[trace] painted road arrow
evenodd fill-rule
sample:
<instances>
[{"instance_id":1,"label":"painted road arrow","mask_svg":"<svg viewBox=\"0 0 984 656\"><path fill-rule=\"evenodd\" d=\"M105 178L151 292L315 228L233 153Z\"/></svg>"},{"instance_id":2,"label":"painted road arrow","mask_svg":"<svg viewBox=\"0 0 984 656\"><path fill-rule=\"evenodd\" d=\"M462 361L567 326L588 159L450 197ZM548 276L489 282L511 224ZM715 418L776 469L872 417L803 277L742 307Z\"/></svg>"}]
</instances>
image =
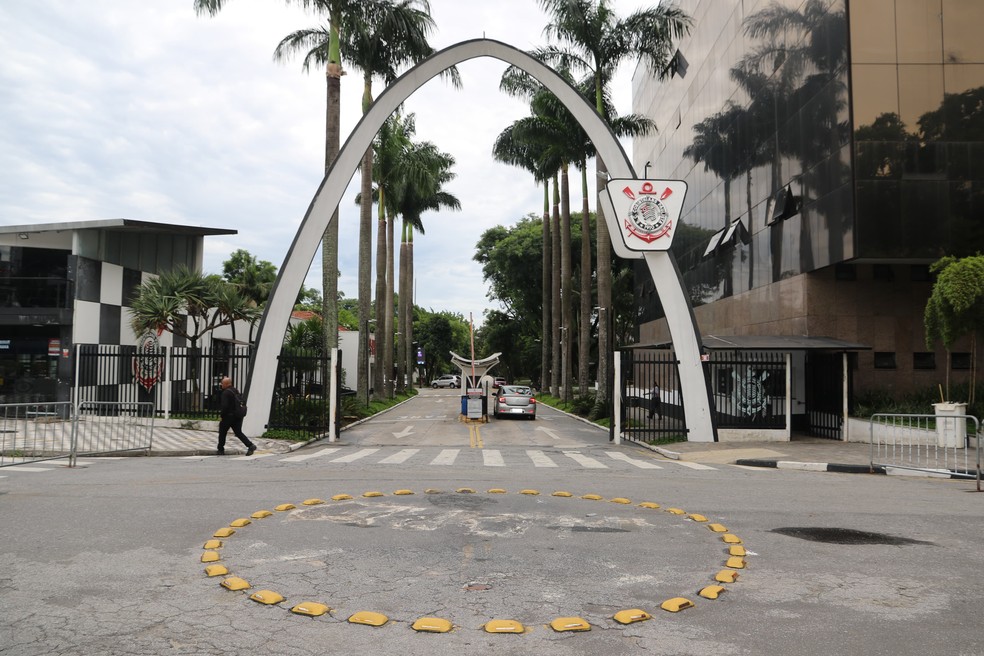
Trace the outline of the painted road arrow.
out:
<instances>
[{"instance_id":1,"label":"painted road arrow","mask_svg":"<svg viewBox=\"0 0 984 656\"><path fill-rule=\"evenodd\" d=\"M540 431L542 431L546 433L555 440L560 439L558 435L557 436L553 430L542 427L539 427L535 430Z\"/></svg>"},{"instance_id":2,"label":"painted road arrow","mask_svg":"<svg viewBox=\"0 0 984 656\"><path fill-rule=\"evenodd\" d=\"M400 438L406 437L413 434L413 425L408 426L398 433L393 433L393 437Z\"/></svg>"}]
</instances>

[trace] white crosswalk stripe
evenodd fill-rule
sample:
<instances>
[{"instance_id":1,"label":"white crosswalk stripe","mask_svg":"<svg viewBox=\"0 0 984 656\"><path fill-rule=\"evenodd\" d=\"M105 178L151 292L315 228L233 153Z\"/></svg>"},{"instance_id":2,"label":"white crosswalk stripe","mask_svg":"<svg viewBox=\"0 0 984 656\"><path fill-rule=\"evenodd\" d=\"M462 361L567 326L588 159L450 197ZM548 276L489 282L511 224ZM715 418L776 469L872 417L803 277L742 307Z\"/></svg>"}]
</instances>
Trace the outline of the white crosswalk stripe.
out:
<instances>
[{"instance_id":1,"label":"white crosswalk stripe","mask_svg":"<svg viewBox=\"0 0 984 656\"><path fill-rule=\"evenodd\" d=\"M440 452L438 456L433 459L430 464L432 465L449 466L453 465L461 449L445 449Z\"/></svg>"},{"instance_id":2,"label":"white crosswalk stripe","mask_svg":"<svg viewBox=\"0 0 984 656\"><path fill-rule=\"evenodd\" d=\"M583 467L593 469L607 469L608 467L599 461L584 455L576 451L564 451L564 455L579 463Z\"/></svg>"},{"instance_id":3,"label":"white crosswalk stripe","mask_svg":"<svg viewBox=\"0 0 984 656\"><path fill-rule=\"evenodd\" d=\"M676 460L672 462L677 465L683 466L691 469L698 470L714 470L717 468L698 463L685 461L681 460Z\"/></svg>"},{"instance_id":4,"label":"white crosswalk stripe","mask_svg":"<svg viewBox=\"0 0 984 656\"><path fill-rule=\"evenodd\" d=\"M526 453L533 463L535 467L559 467L556 463L541 451L537 450L527 450Z\"/></svg>"},{"instance_id":5,"label":"white crosswalk stripe","mask_svg":"<svg viewBox=\"0 0 984 656\"><path fill-rule=\"evenodd\" d=\"M336 448L324 448L309 454L297 455L282 459L281 462L300 462L334 453L341 449Z\"/></svg>"},{"instance_id":6,"label":"white crosswalk stripe","mask_svg":"<svg viewBox=\"0 0 984 656\"><path fill-rule=\"evenodd\" d=\"M662 467L654 463L632 458L621 452L609 452L605 452L610 458L631 464L642 469L662 469Z\"/></svg>"},{"instance_id":7,"label":"white crosswalk stripe","mask_svg":"<svg viewBox=\"0 0 984 656\"><path fill-rule=\"evenodd\" d=\"M379 461L379 464L402 464L418 453L421 449L404 449L392 455Z\"/></svg>"},{"instance_id":8,"label":"white crosswalk stripe","mask_svg":"<svg viewBox=\"0 0 984 656\"><path fill-rule=\"evenodd\" d=\"M331 462L336 463L350 463L370 455L380 450L376 448L369 448L360 450L348 455L333 459Z\"/></svg>"},{"instance_id":9,"label":"white crosswalk stripe","mask_svg":"<svg viewBox=\"0 0 984 656\"><path fill-rule=\"evenodd\" d=\"M485 466L493 466L504 467L505 465L501 452L497 450L483 450L483 462Z\"/></svg>"}]
</instances>

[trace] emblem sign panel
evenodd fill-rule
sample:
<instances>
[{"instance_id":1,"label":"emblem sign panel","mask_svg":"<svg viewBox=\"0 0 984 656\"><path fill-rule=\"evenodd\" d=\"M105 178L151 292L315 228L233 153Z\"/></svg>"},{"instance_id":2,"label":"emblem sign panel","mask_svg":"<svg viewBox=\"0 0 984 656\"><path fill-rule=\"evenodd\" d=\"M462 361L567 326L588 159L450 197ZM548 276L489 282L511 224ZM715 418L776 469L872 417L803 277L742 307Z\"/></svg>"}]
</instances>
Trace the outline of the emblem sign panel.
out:
<instances>
[{"instance_id":1,"label":"emblem sign panel","mask_svg":"<svg viewBox=\"0 0 984 656\"><path fill-rule=\"evenodd\" d=\"M613 179L608 182L606 189L613 206L622 240L627 249L634 251L664 251L669 249L682 211L687 189L686 182L678 180L657 180Z\"/></svg>"}]
</instances>

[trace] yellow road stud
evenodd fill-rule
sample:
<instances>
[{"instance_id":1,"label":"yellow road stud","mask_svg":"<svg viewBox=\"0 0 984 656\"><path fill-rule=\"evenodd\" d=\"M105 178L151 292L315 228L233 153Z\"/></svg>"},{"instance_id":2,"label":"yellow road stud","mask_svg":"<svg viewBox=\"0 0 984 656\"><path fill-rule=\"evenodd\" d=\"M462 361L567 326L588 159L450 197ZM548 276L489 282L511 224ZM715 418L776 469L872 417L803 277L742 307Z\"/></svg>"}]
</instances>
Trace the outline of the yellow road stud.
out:
<instances>
[{"instance_id":1,"label":"yellow road stud","mask_svg":"<svg viewBox=\"0 0 984 656\"><path fill-rule=\"evenodd\" d=\"M737 556L733 556L728 559L726 563L726 567L737 569L742 569L746 567L746 563L742 557Z\"/></svg>"},{"instance_id":2,"label":"yellow road stud","mask_svg":"<svg viewBox=\"0 0 984 656\"><path fill-rule=\"evenodd\" d=\"M331 610L327 605L316 602L305 601L294 606L290 609L292 613L313 617L317 617L326 614Z\"/></svg>"},{"instance_id":3,"label":"yellow road stud","mask_svg":"<svg viewBox=\"0 0 984 656\"><path fill-rule=\"evenodd\" d=\"M251 514L252 519L262 519L271 516L273 513L267 510L260 510Z\"/></svg>"},{"instance_id":4,"label":"yellow road stud","mask_svg":"<svg viewBox=\"0 0 984 656\"><path fill-rule=\"evenodd\" d=\"M382 492L376 491L366 491L362 496L366 498L370 498L381 497L386 496Z\"/></svg>"},{"instance_id":5,"label":"yellow road stud","mask_svg":"<svg viewBox=\"0 0 984 656\"><path fill-rule=\"evenodd\" d=\"M461 487L463 488L459 488L455 491L458 493L465 494L473 494L477 492L474 489L466 487Z\"/></svg>"},{"instance_id":6,"label":"yellow road stud","mask_svg":"<svg viewBox=\"0 0 984 656\"><path fill-rule=\"evenodd\" d=\"M643 502L637 505L642 508L649 509L653 509L653 510L661 508L660 504L652 502Z\"/></svg>"},{"instance_id":7,"label":"yellow road stud","mask_svg":"<svg viewBox=\"0 0 984 656\"><path fill-rule=\"evenodd\" d=\"M729 556L735 556L742 557L747 555L747 551L743 546L739 545L734 545L729 548Z\"/></svg>"},{"instance_id":8,"label":"yellow road stud","mask_svg":"<svg viewBox=\"0 0 984 656\"><path fill-rule=\"evenodd\" d=\"M532 489L524 489L519 492L519 494L524 495L536 496L540 494L540 492L536 490Z\"/></svg>"},{"instance_id":9,"label":"yellow road stud","mask_svg":"<svg viewBox=\"0 0 984 656\"><path fill-rule=\"evenodd\" d=\"M525 632L525 626L519 622L514 620L491 620L482 627L486 632L495 634L500 633L505 633L520 634Z\"/></svg>"},{"instance_id":10,"label":"yellow road stud","mask_svg":"<svg viewBox=\"0 0 984 656\"><path fill-rule=\"evenodd\" d=\"M222 547L223 545L222 541L215 539L210 539L203 544L203 549L217 549Z\"/></svg>"},{"instance_id":11,"label":"yellow road stud","mask_svg":"<svg viewBox=\"0 0 984 656\"><path fill-rule=\"evenodd\" d=\"M352 500L353 498L351 495L342 493L343 494L337 494L331 497L332 501Z\"/></svg>"},{"instance_id":12,"label":"yellow road stud","mask_svg":"<svg viewBox=\"0 0 984 656\"><path fill-rule=\"evenodd\" d=\"M718 523L712 523L708 525L708 529L714 532L719 533L726 533L728 529L724 526Z\"/></svg>"},{"instance_id":13,"label":"yellow road stud","mask_svg":"<svg viewBox=\"0 0 984 656\"><path fill-rule=\"evenodd\" d=\"M396 496L403 496L412 495L415 493L411 490L406 489L402 489L400 490L396 490L393 494Z\"/></svg>"},{"instance_id":14,"label":"yellow road stud","mask_svg":"<svg viewBox=\"0 0 984 656\"><path fill-rule=\"evenodd\" d=\"M581 499L588 500L592 500L596 501L603 500L603 497L599 495L595 494L586 494L581 496Z\"/></svg>"},{"instance_id":15,"label":"yellow road stud","mask_svg":"<svg viewBox=\"0 0 984 656\"><path fill-rule=\"evenodd\" d=\"M443 492L439 489L433 488L427 488L429 489L425 489L425 494L440 494Z\"/></svg>"},{"instance_id":16,"label":"yellow road stud","mask_svg":"<svg viewBox=\"0 0 984 656\"><path fill-rule=\"evenodd\" d=\"M348 622L356 624L360 624L377 627L382 626L388 622L389 618L383 614L370 611L360 611L349 617Z\"/></svg>"},{"instance_id":17,"label":"yellow road stud","mask_svg":"<svg viewBox=\"0 0 984 656\"><path fill-rule=\"evenodd\" d=\"M225 575L229 573L227 568L221 564L214 564L206 567L205 570L206 575L210 577Z\"/></svg>"},{"instance_id":18,"label":"yellow road stud","mask_svg":"<svg viewBox=\"0 0 984 656\"><path fill-rule=\"evenodd\" d=\"M265 605L274 605L284 601L284 597L278 593L270 590L261 590L252 594L249 598L252 600Z\"/></svg>"},{"instance_id":19,"label":"yellow road stud","mask_svg":"<svg viewBox=\"0 0 984 656\"><path fill-rule=\"evenodd\" d=\"M433 617L424 617L415 621L410 627L414 630L420 632L446 633L452 630L453 626L451 622L445 619Z\"/></svg>"},{"instance_id":20,"label":"yellow road stud","mask_svg":"<svg viewBox=\"0 0 984 656\"><path fill-rule=\"evenodd\" d=\"M732 583L736 581L739 577L739 572L732 570L720 570L715 576L715 580L719 582L726 583Z\"/></svg>"},{"instance_id":21,"label":"yellow road stud","mask_svg":"<svg viewBox=\"0 0 984 656\"><path fill-rule=\"evenodd\" d=\"M652 618L650 614L643 610L639 609L630 609L620 611L614 615L613 619L617 622L624 625L648 620Z\"/></svg>"},{"instance_id":22,"label":"yellow road stud","mask_svg":"<svg viewBox=\"0 0 984 656\"><path fill-rule=\"evenodd\" d=\"M229 523L231 527L238 528L246 526L252 523L250 519L244 518L239 518Z\"/></svg>"},{"instance_id":23,"label":"yellow road stud","mask_svg":"<svg viewBox=\"0 0 984 656\"><path fill-rule=\"evenodd\" d=\"M292 510L296 508L295 504L285 503L286 504L281 504L275 507L275 510L280 512Z\"/></svg>"},{"instance_id":24,"label":"yellow road stud","mask_svg":"<svg viewBox=\"0 0 984 656\"><path fill-rule=\"evenodd\" d=\"M236 532L231 528L225 527L216 531L213 535L213 537L218 538L224 538L232 536Z\"/></svg>"},{"instance_id":25,"label":"yellow road stud","mask_svg":"<svg viewBox=\"0 0 984 656\"><path fill-rule=\"evenodd\" d=\"M723 586L717 585L708 585L701 589L698 593L699 596L709 599L717 599L721 593L725 592L726 590Z\"/></svg>"},{"instance_id":26,"label":"yellow road stud","mask_svg":"<svg viewBox=\"0 0 984 656\"><path fill-rule=\"evenodd\" d=\"M302 505L311 506L315 505L319 505L325 503L323 499L317 498L312 498L306 500L302 502Z\"/></svg>"},{"instance_id":27,"label":"yellow road stud","mask_svg":"<svg viewBox=\"0 0 984 656\"><path fill-rule=\"evenodd\" d=\"M688 518L696 522L707 522L708 520L706 516L696 513L688 514Z\"/></svg>"},{"instance_id":28,"label":"yellow road stud","mask_svg":"<svg viewBox=\"0 0 984 656\"><path fill-rule=\"evenodd\" d=\"M234 591L238 591L247 589L251 587L249 583L243 579L238 577L230 577L221 581L220 585L225 588Z\"/></svg>"},{"instance_id":29,"label":"yellow road stud","mask_svg":"<svg viewBox=\"0 0 984 656\"><path fill-rule=\"evenodd\" d=\"M557 632L574 631L572 632L584 631L588 631L592 628L587 621L579 617L561 617L554 620L550 623L550 627Z\"/></svg>"},{"instance_id":30,"label":"yellow road stud","mask_svg":"<svg viewBox=\"0 0 984 656\"><path fill-rule=\"evenodd\" d=\"M630 499L625 498L617 497L619 498L614 498L610 500L610 502L618 504L627 505L632 503Z\"/></svg>"},{"instance_id":31,"label":"yellow road stud","mask_svg":"<svg viewBox=\"0 0 984 656\"><path fill-rule=\"evenodd\" d=\"M569 498L573 496L570 492L562 491L556 491L552 493L552 496L556 497Z\"/></svg>"},{"instance_id":32,"label":"yellow road stud","mask_svg":"<svg viewBox=\"0 0 984 656\"><path fill-rule=\"evenodd\" d=\"M493 488L488 490L489 495L490 494L505 494L508 492L504 489L500 488Z\"/></svg>"},{"instance_id":33,"label":"yellow road stud","mask_svg":"<svg viewBox=\"0 0 984 656\"><path fill-rule=\"evenodd\" d=\"M215 562L220 560L220 556L218 552L209 550L203 553L201 557L201 562L206 563Z\"/></svg>"},{"instance_id":34,"label":"yellow road stud","mask_svg":"<svg viewBox=\"0 0 984 656\"><path fill-rule=\"evenodd\" d=\"M671 612L678 612L685 609L693 607L695 604L691 601L682 597L678 597L665 600L660 607L664 610Z\"/></svg>"},{"instance_id":35,"label":"yellow road stud","mask_svg":"<svg viewBox=\"0 0 984 656\"><path fill-rule=\"evenodd\" d=\"M686 513L687 512L683 510L678 508L667 508L664 510L668 513L676 515L685 515Z\"/></svg>"},{"instance_id":36,"label":"yellow road stud","mask_svg":"<svg viewBox=\"0 0 984 656\"><path fill-rule=\"evenodd\" d=\"M730 544L741 544L742 540L739 537L732 534L722 534L722 539L725 543Z\"/></svg>"}]
</instances>

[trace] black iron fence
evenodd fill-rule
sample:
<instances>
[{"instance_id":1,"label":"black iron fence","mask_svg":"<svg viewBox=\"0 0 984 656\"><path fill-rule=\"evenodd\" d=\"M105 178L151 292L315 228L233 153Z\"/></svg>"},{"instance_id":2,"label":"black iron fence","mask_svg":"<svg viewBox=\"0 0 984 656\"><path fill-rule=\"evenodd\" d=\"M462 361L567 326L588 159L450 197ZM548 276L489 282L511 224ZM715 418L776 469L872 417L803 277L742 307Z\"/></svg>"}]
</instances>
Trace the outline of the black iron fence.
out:
<instances>
[{"instance_id":1,"label":"black iron fence","mask_svg":"<svg viewBox=\"0 0 984 656\"><path fill-rule=\"evenodd\" d=\"M758 428L781 429L786 427L785 405L786 393L786 361L784 353L746 351L713 354L707 369L711 386L716 423L719 428Z\"/></svg>"},{"instance_id":2,"label":"black iron fence","mask_svg":"<svg viewBox=\"0 0 984 656\"><path fill-rule=\"evenodd\" d=\"M635 349L620 351L621 365L621 425L623 434L632 439L643 441L653 441L686 436L687 430L683 405L684 401L679 383L678 366L679 362L674 353L664 350L647 350Z\"/></svg>"}]
</instances>

